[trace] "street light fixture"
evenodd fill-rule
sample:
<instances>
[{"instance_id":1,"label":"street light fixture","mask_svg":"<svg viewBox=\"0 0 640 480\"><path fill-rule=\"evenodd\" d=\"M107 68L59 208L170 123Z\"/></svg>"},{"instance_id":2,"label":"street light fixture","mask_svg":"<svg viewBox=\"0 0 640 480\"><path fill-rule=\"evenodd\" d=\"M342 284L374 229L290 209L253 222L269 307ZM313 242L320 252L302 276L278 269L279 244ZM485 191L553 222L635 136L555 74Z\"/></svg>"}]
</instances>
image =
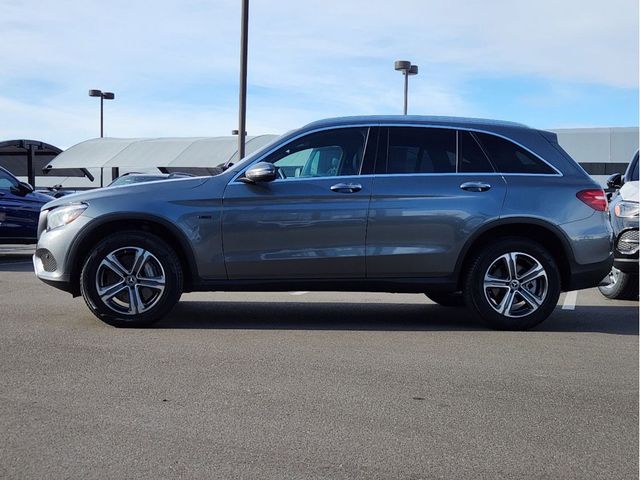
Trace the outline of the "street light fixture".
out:
<instances>
[{"instance_id":1,"label":"street light fixture","mask_svg":"<svg viewBox=\"0 0 640 480\"><path fill-rule=\"evenodd\" d=\"M403 72L404 77L404 115L407 115L408 99L408 77L411 75L418 75L418 65L412 65L410 61L400 60L396 61L394 66L395 70Z\"/></svg>"},{"instance_id":2,"label":"street light fixture","mask_svg":"<svg viewBox=\"0 0 640 480\"><path fill-rule=\"evenodd\" d=\"M100 97L100 137L103 138L103 104L104 100L114 100L116 95L112 92L103 92L97 89L93 89L89 90L89 97ZM118 167L112 167L112 178L116 179L119 175L119 171Z\"/></svg>"},{"instance_id":3,"label":"street light fixture","mask_svg":"<svg viewBox=\"0 0 640 480\"><path fill-rule=\"evenodd\" d=\"M100 90L92 89L88 91L90 97L100 97L100 137L103 138L103 100L111 100L115 99L115 94L111 92L103 92Z\"/></svg>"}]
</instances>

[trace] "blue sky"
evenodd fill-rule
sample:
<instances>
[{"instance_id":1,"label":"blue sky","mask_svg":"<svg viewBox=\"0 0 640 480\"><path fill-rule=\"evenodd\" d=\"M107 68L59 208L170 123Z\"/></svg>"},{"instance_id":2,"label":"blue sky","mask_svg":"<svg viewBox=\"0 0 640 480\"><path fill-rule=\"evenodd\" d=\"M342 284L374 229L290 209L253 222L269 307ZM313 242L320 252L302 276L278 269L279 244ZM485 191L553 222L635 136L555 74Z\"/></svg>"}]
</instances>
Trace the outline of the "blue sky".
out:
<instances>
[{"instance_id":1,"label":"blue sky","mask_svg":"<svg viewBox=\"0 0 640 480\"><path fill-rule=\"evenodd\" d=\"M281 133L319 118L344 115L401 113L402 103L402 76L393 70L393 60L406 59L420 65L420 74L410 79L410 113L474 116L514 120L540 128L638 125L638 5L636 0L614 0L460 1L409 0L356 2L326 0L280 1L250 0L248 134ZM98 134L98 101L86 95L90 87L116 92L116 100L105 104L105 135L122 137L226 135L237 126L239 29L240 0L156 0L153 5L137 0L101 2L93 0L1 0L0 11L0 139L36 138L65 148Z\"/></svg>"}]
</instances>

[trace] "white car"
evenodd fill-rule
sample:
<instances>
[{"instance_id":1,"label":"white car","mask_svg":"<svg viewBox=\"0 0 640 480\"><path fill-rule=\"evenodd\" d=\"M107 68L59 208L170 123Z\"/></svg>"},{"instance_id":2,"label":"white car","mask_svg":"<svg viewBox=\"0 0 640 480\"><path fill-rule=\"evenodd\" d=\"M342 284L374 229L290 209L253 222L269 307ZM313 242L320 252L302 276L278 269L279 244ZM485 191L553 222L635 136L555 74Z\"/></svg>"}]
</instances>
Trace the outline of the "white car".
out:
<instances>
[{"instance_id":1,"label":"white car","mask_svg":"<svg viewBox=\"0 0 640 480\"><path fill-rule=\"evenodd\" d=\"M599 287L602 294L611 299L617 299L638 300L638 288L639 214L640 210L639 206L638 157L637 151L624 175L615 174L610 177L607 183L608 187L616 189L611 198L609 208L611 222L615 237L614 250L614 266L606 279L608 283Z\"/></svg>"}]
</instances>

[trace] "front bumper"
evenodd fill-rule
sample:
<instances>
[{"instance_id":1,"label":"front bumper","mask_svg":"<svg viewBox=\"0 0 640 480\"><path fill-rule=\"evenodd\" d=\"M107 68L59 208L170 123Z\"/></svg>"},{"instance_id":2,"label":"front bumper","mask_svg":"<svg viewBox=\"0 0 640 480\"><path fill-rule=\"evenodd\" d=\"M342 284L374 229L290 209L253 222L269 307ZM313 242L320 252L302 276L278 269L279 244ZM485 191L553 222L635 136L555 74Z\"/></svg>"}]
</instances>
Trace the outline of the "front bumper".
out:
<instances>
[{"instance_id":1,"label":"front bumper","mask_svg":"<svg viewBox=\"0 0 640 480\"><path fill-rule=\"evenodd\" d=\"M37 277L44 282L59 289L70 292L72 291L73 281L71 277L71 266L68 261L70 248L77 235L92 218L82 215L68 225L48 231L42 227L42 222L46 223L47 212L43 211L41 215L41 224L38 241L33 260L34 270Z\"/></svg>"},{"instance_id":2,"label":"front bumper","mask_svg":"<svg viewBox=\"0 0 640 480\"><path fill-rule=\"evenodd\" d=\"M615 240L614 259L614 267L625 273L633 273L638 274L639 262L639 254L638 227L633 228L627 228L621 231Z\"/></svg>"}]
</instances>

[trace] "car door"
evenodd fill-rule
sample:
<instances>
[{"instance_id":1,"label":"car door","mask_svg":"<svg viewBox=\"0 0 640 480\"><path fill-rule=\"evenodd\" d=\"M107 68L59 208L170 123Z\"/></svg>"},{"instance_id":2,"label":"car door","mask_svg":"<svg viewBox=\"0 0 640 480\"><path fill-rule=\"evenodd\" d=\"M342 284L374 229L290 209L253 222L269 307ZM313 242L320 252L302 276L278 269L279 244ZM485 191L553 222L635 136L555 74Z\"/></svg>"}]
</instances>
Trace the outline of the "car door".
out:
<instances>
[{"instance_id":1,"label":"car door","mask_svg":"<svg viewBox=\"0 0 640 480\"><path fill-rule=\"evenodd\" d=\"M463 245L474 231L485 222L499 218L507 187L502 176L498 175L471 132L444 128L404 126L390 127L381 133L367 232L367 276L371 278L402 277L429 277L446 276L453 272Z\"/></svg>"},{"instance_id":2,"label":"car door","mask_svg":"<svg viewBox=\"0 0 640 480\"><path fill-rule=\"evenodd\" d=\"M35 239L37 232L37 226L39 213L42 202L34 199L30 193L21 194L13 193L19 183L17 179L4 170L0 170L0 237L4 242L17 241L21 241L27 239Z\"/></svg>"},{"instance_id":3,"label":"car door","mask_svg":"<svg viewBox=\"0 0 640 480\"><path fill-rule=\"evenodd\" d=\"M224 194L222 227L225 263L229 279L292 279L365 278L365 241L367 214L371 192L372 175L361 175L363 163L370 154L365 154L367 139L371 136L368 127L330 129L307 134L292 140L256 161L270 162L276 166L279 178L270 182L250 184L241 182L242 173L228 184Z\"/></svg>"}]
</instances>

